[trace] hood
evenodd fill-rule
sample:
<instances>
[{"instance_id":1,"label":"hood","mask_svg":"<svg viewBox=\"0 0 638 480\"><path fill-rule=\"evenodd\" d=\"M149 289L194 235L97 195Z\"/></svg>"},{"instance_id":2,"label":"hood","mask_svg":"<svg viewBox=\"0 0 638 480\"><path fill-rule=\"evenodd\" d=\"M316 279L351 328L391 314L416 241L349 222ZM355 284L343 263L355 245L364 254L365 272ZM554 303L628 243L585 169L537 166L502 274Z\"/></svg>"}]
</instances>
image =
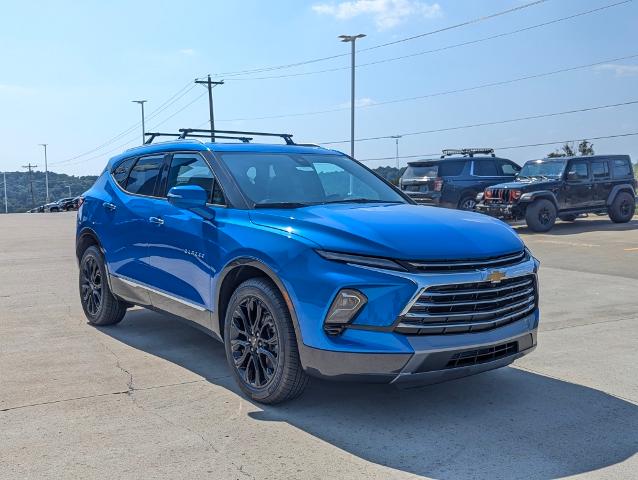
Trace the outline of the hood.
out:
<instances>
[{"instance_id":1,"label":"hood","mask_svg":"<svg viewBox=\"0 0 638 480\"><path fill-rule=\"evenodd\" d=\"M561 182L557 180L533 180L531 181L514 181L490 186L489 189L517 189L526 192L542 190L550 190L557 186Z\"/></svg>"},{"instance_id":2,"label":"hood","mask_svg":"<svg viewBox=\"0 0 638 480\"><path fill-rule=\"evenodd\" d=\"M512 229L501 221L482 214L425 206L406 204L330 204L310 206L298 209L279 209L251 210L250 215L252 223L277 229L306 238L326 250L408 260L446 260L484 258L520 251L523 247L523 243Z\"/></svg>"}]
</instances>

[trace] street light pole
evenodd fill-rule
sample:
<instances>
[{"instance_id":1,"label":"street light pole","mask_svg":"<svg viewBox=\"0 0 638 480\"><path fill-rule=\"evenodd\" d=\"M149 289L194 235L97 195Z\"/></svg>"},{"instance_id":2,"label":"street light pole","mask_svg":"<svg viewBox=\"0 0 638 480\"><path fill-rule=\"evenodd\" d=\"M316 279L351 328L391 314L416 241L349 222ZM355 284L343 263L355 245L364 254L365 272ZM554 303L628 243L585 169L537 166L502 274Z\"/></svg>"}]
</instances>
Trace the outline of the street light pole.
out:
<instances>
[{"instance_id":1,"label":"street light pole","mask_svg":"<svg viewBox=\"0 0 638 480\"><path fill-rule=\"evenodd\" d=\"M49 144L40 144L44 149L45 174L45 181L46 199L46 203L50 203L49 192L48 173L47 152L47 145Z\"/></svg>"},{"instance_id":2,"label":"street light pole","mask_svg":"<svg viewBox=\"0 0 638 480\"><path fill-rule=\"evenodd\" d=\"M7 191L7 187L6 172L3 172L4 193L5 213L8 213L8 208Z\"/></svg>"},{"instance_id":3,"label":"street light pole","mask_svg":"<svg viewBox=\"0 0 638 480\"><path fill-rule=\"evenodd\" d=\"M71 191L71 186L69 185L67 185L68 190L69 194L69 198L70 197L72 196Z\"/></svg>"},{"instance_id":4,"label":"street light pole","mask_svg":"<svg viewBox=\"0 0 638 480\"><path fill-rule=\"evenodd\" d=\"M396 168L399 169L399 139L403 137L400 135L395 135L390 137L395 139L396 150L395 154L396 160Z\"/></svg>"},{"instance_id":5,"label":"street light pole","mask_svg":"<svg viewBox=\"0 0 638 480\"><path fill-rule=\"evenodd\" d=\"M140 104L141 108L142 124L142 144L146 143L145 142L145 124L144 103L148 102L146 100L133 100L132 103L136 103Z\"/></svg>"},{"instance_id":6,"label":"street light pole","mask_svg":"<svg viewBox=\"0 0 638 480\"><path fill-rule=\"evenodd\" d=\"M356 51L355 44L357 39L364 38L366 34L359 34L355 35L341 35L337 38L340 38L342 42L346 43L351 42L351 123L350 155L354 158L355 121L355 66L356 68L355 55Z\"/></svg>"}]
</instances>

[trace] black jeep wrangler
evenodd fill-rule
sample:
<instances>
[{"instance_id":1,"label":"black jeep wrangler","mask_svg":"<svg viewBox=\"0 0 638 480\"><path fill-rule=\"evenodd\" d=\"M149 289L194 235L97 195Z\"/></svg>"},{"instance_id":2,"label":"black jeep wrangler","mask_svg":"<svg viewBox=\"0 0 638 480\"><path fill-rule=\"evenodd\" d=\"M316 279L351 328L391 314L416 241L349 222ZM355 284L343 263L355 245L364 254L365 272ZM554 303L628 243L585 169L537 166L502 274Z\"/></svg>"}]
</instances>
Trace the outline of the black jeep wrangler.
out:
<instances>
[{"instance_id":1,"label":"black jeep wrangler","mask_svg":"<svg viewBox=\"0 0 638 480\"><path fill-rule=\"evenodd\" d=\"M594 155L596 156L549 158L526 162L514 181L491 186L477 196L477 211L504 219L515 220L525 220L530 229L537 232L544 232L551 229L557 217L565 221L574 221L578 215L586 213L607 214L613 222L622 223L630 221L634 214L637 183L634 177L631 161L629 155Z\"/></svg>"}]
</instances>

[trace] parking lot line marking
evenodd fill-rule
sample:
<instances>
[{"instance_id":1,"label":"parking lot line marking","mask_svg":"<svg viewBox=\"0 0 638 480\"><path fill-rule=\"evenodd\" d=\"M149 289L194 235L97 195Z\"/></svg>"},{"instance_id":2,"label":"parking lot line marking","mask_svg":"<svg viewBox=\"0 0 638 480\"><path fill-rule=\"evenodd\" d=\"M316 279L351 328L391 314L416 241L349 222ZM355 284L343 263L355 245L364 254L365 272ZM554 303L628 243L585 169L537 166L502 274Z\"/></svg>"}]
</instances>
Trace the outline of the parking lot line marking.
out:
<instances>
[{"instance_id":1,"label":"parking lot line marking","mask_svg":"<svg viewBox=\"0 0 638 480\"><path fill-rule=\"evenodd\" d=\"M554 240L538 240L539 243L545 243L562 245L573 246L578 246L591 248L592 247L600 247L601 245L596 244L592 244L573 242L569 242Z\"/></svg>"}]
</instances>

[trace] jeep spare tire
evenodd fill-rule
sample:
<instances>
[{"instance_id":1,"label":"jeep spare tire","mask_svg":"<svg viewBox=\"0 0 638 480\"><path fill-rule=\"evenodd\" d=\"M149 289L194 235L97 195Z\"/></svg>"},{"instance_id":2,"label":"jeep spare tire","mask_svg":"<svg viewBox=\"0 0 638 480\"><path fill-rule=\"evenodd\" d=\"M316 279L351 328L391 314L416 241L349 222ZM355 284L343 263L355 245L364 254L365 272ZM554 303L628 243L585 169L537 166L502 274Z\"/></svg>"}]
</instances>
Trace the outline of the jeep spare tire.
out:
<instances>
[{"instance_id":1,"label":"jeep spare tire","mask_svg":"<svg viewBox=\"0 0 638 480\"><path fill-rule=\"evenodd\" d=\"M536 232L546 232L550 230L555 223L557 214L556 208L550 200L544 199L538 199L528 206L526 210L525 220L530 229Z\"/></svg>"}]
</instances>

